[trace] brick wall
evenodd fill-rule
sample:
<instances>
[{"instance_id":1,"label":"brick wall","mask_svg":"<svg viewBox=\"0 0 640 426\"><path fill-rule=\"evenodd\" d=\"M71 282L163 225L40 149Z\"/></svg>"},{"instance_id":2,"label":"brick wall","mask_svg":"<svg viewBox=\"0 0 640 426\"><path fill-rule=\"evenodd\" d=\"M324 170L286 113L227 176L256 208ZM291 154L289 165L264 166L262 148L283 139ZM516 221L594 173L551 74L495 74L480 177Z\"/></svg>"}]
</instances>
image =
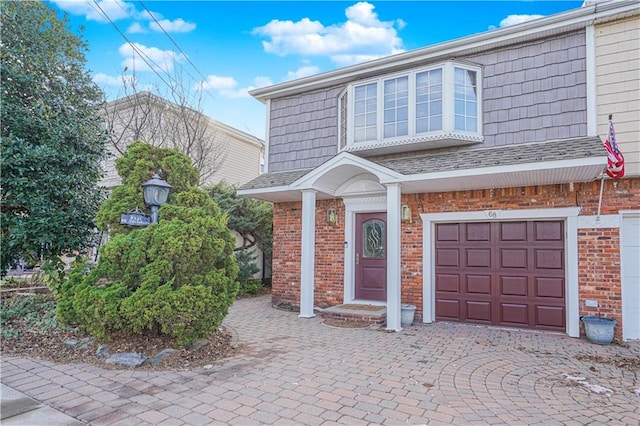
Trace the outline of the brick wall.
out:
<instances>
[{"instance_id":1,"label":"brick wall","mask_svg":"<svg viewBox=\"0 0 640 426\"><path fill-rule=\"evenodd\" d=\"M597 215L600 181L575 184L572 192L568 184L562 185L464 191L449 193L407 194L402 196L402 203L410 206L413 213L412 223L402 223L401 275L402 279L402 302L416 305L416 321L422 321L422 224L419 213L470 211L498 209L506 210L544 208L582 207L581 216L592 216ZM600 313L617 319L616 337L620 339L622 331L619 238L618 229L579 229L578 235L580 315L595 314L597 310L583 306L585 298L599 300ZM343 295L344 249L344 205L341 200L317 201L316 227L315 306L326 307L341 303ZM301 203L283 203L274 205L274 228L273 295L274 304L295 309L299 307L300 293L300 281ZM640 209L640 179L607 180L603 193L601 215L617 214L619 210ZM326 222L327 208L336 208L339 219L337 226L329 226Z\"/></svg>"}]
</instances>

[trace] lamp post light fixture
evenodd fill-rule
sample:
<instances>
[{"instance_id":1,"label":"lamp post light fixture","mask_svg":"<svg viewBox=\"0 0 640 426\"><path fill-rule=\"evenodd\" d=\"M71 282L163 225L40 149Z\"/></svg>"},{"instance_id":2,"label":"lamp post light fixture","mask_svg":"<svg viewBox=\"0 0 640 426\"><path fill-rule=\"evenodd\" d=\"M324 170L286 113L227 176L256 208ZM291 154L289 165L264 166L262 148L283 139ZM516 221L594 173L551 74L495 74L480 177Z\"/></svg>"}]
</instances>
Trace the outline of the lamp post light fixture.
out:
<instances>
[{"instance_id":1,"label":"lamp post light fixture","mask_svg":"<svg viewBox=\"0 0 640 426\"><path fill-rule=\"evenodd\" d=\"M142 184L144 200L145 204L151 207L152 216L151 217L152 223L158 223L158 210L161 205L167 202L168 197L171 186L157 174L154 174L151 179Z\"/></svg>"}]
</instances>

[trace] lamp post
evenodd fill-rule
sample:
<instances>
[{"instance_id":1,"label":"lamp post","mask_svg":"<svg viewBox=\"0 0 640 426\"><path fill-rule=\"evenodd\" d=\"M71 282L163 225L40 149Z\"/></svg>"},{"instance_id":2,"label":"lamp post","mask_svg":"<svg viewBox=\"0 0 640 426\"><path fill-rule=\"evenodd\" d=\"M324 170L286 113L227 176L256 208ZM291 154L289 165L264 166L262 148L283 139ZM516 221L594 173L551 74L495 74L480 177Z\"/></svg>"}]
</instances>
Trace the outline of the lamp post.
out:
<instances>
[{"instance_id":1,"label":"lamp post","mask_svg":"<svg viewBox=\"0 0 640 426\"><path fill-rule=\"evenodd\" d=\"M164 180L162 180L158 174L154 174L151 179L142 184L144 200L145 204L151 207L152 217L152 223L158 223L158 210L161 205L167 202L168 197L171 186Z\"/></svg>"}]
</instances>

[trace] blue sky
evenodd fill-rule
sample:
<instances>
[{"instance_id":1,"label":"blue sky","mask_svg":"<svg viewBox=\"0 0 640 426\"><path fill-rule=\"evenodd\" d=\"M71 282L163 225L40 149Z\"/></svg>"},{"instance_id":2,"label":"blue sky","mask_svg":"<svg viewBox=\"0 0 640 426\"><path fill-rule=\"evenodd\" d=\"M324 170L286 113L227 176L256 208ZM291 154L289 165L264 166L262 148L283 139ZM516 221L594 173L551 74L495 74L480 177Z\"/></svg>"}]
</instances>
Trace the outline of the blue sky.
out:
<instances>
[{"instance_id":1,"label":"blue sky","mask_svg":"<svg viewBox=\"0 0 640 426\"><path fill-rule=\"evenodd\" d=\"M122 80L135 78L137 87L167 97L167 83L178 82L194 94L199 86L204 89L202 104L194 106L214 119L261 138L265 137L265 106L248 94L248 90L332 70L341 67L466 36L580 7L583 1L374 1L206 1L49 0L51 6L67 13L72 31L80 35L80 26L84 27L83 38L88 43L87 65L94 79L111 100L123 95Z\"/></svg>"}]
</instances>

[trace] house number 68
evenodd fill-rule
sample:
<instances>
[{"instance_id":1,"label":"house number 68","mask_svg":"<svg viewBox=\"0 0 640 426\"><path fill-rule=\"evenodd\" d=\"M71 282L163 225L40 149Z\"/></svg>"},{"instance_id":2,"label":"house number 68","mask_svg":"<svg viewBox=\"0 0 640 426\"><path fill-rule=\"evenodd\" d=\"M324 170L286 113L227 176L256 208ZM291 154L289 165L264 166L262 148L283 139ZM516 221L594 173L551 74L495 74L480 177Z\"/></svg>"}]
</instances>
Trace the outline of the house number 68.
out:
<instances>
[{"instance_id":1,"label":"house number 68","mask_svg":"<svg viewBox=\"0 0 640 426\"><path fill-rule=\"evenodd\" d=\"M492 219L496 219L498 214L496 211L487 211L487 216Z\"/></svg>"}]
</instances>

